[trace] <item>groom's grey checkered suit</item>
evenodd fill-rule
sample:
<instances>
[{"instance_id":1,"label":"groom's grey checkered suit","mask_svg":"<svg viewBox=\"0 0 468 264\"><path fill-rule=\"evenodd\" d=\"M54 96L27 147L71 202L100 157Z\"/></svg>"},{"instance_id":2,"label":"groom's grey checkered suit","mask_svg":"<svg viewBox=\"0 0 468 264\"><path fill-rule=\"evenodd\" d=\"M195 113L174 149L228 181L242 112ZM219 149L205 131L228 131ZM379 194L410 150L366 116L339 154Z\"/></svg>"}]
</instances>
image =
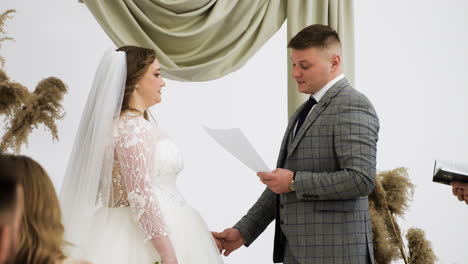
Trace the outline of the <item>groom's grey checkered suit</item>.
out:
<instances>
[{"instance_id":1,"label":"groom's grey checkered suit","mask_svg":"<svg viewBox=\"0 0 468 264\"><path fill-rule=\"evenodd\" d=\"M248 246L259 236L276 217L276 226L274 256L274 262L297 263L303 264L316 263L329 264L374 263L370 219L368 208L368 196L374 188L374 180L376 168L376 146L378 138L379 121L373 106L366 97L351 87L348 81L344 78L331 87L313 109L295 137L293 137L294 126L304 103L291 118L283 139L277 164L277 168L284 168L295 172L296 191L278 195L267 188L248 212L234 227L240 231Z\"/></svg>"}]
</instances>

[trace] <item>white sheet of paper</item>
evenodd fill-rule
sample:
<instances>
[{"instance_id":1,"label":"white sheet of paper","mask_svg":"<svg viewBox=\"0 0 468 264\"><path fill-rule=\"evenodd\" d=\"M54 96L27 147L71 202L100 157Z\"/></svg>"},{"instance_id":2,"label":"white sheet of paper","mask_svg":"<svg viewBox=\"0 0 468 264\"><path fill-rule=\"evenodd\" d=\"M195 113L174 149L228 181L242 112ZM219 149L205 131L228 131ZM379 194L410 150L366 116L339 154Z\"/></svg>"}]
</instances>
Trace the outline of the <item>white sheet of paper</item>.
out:
<instances>
[{"instance_id":1,"label":"white sheet of paper","mask_svg":"<svg viewBox=\"0 0 468 264\"><path fill-rule=\"evenodd\" d=\"M268 167L265 162L254 148L242 131L238 128L222 129L213 129L203 126L204 130L221 146L235 157L249 168L255 172L260 172L271 171Z\"/></svg>"}]
</instances>

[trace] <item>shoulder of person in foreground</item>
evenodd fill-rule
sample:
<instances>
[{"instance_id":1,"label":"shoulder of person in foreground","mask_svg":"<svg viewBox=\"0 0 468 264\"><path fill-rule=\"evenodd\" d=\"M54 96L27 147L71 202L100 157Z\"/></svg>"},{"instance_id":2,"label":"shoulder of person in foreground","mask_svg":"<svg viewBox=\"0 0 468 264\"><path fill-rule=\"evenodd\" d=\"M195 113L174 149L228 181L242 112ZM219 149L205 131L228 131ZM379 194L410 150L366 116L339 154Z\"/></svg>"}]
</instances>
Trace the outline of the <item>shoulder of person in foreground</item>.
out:
<instances>
[{"instance_id":1,"label":"shoulder of person in foreground","mask_svg":"<svg viewBox=\"0 0 468 264\"><path fill-rule=\"evenodd\" d=\"M65 258L67 259L63 260L62 264L94 264L91 262L86 260L80 259Z\"/></svg>"}]
</instances>

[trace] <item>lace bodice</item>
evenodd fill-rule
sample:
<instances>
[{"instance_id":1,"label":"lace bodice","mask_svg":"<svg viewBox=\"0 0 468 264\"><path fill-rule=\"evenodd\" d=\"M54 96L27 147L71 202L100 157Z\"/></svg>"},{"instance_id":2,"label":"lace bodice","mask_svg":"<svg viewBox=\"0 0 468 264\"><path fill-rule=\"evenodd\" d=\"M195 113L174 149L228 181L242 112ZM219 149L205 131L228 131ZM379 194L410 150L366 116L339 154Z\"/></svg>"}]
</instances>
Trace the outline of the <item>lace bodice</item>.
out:
<instances>
[{"instance_id":1,"label":"lace bodice","mask_svg":"<svg viewBox=\"0 0 468 264\"><path fill-rule=\"evenodd\" d=\"M126 112L121 117L114 133L114 139L115 155L113 167L112 184L110 207L130 207L138 224L147 236L147 240L159 236L167 236L168 232L160 206L161 200L177 201L175 203L183 203L183 199L176 194L165 191L168 186L175 186L176 177L183 167L182 157L179 151L169 138L162 133L158 128L139 115L131 112ZM168 199L167 196L178 196Z\"/></svg>"}]
</instances>

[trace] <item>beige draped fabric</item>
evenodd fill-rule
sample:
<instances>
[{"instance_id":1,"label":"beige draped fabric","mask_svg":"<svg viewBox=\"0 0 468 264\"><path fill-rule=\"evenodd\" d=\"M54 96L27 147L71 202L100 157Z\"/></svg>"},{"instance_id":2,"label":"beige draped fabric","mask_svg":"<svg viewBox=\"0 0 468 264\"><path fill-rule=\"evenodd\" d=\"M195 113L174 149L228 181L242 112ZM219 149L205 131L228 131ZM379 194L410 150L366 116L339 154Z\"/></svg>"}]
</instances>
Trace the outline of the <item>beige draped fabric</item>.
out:
<instances>
[{"instance_id":1,"label":"beige draped fabric","mask_svg":"<svg viewBox=\"0 0 468 264\"><path fill-rule=\"evenodd\" d=\"M117 46L128 45L132 44L156 49L158 58L163 68L163 74L170 79L186 81L205 81L220 78L242 67L246 62L281 26L286 18L286 2L281 0L132 0L84 0L86 4L106 32Z\"/></svg>"},{"instance_id":2,"label":"beige draped fabric","mask_svg":"<svg viewBox=\"0 0 468 264\"><path fill-rule=\"evenodd\" d=\"M338 30L345 47L346 76L353 80L353 0L83 0L107 34L117 46L128 45L136 45L155 49L159 60L163 68L163 74L170 79L185 81L207 81L222 77L242 67L253 54L280 28L284 21L288 18L288 40L305 26L316 23L327 24ZM288 72L288 103L289 115L304 100L296 91L296 84L292 81Z\"/></svg>"}]
</instances>

